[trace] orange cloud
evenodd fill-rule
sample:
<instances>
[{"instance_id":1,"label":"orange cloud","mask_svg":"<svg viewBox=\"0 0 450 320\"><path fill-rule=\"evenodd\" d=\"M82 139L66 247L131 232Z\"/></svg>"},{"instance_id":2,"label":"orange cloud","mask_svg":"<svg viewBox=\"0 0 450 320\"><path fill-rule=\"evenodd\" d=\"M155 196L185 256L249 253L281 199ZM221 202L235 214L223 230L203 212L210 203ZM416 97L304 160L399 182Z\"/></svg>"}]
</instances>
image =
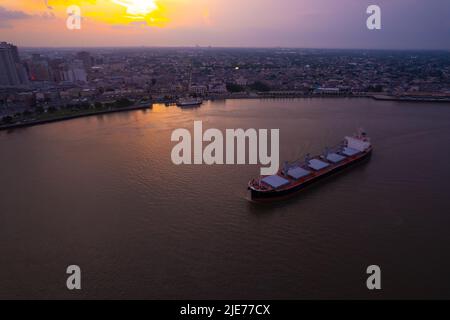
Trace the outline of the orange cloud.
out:
<instances>
[{"instance_id":1,"label":"orange cloud","mask_svg":"<svg viewBox=\"0 0 450 320\"><path fill-rule=\"evenodd\" d=\"M113 25L124 25L138 21L146 22L146 25L162 27L169 22L167 15L167 11L163 0L26 0L20 0L16 1L8 0L3 0L2 5L11 10L19 10L31 14L36 14L46 12L50 12L60 18L67 18L66 8L72 5L78 5L81 9L83 19L84 18Z\"/></svg>"},{"instance_id":2,"label":"orange cloud","mask_svg":"<svg viewBox=\"0 0 450 320\"><path fill-rule=\"evenodd\" d=\"M142 3L122 0L1 0L0 7L4 7L8 12L20 12L24 18L7 21L0 21L0 38L20 45L35 46L47 45L52 46L99 46L112 44L125 46L140 45L171 45L176 37L181 40L176 42L185 45L193 43L192 37L196 37L195 32L205 27L212 27L213 13L209 7L215 0L146 0ZM77 5L81 8L82 24L81 30L68 30L66 26L67 8L71 5Z\"/></svg>"}]
</instances>

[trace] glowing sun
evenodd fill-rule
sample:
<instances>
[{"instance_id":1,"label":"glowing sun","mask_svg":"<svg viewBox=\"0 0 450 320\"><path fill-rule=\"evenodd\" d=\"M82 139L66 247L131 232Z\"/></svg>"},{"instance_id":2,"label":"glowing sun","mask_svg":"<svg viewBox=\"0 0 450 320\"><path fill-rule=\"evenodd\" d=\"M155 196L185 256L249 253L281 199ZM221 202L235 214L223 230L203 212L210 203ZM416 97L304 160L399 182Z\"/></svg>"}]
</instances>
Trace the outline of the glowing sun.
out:
<instances>
[{"instance_id":1,"label":"glowing sun","mask_svg":"<svg viewBox=\"0 0 450 320\"><path fill-rule=\"evenodd\" d=\"M111 1L119 5L126 7L127 11L127 15L128 14L132 17L141 17L146 16L157 9L158 9L158 7L155 2L155 0L113 0Z\"/></svg>"}]
</instances>

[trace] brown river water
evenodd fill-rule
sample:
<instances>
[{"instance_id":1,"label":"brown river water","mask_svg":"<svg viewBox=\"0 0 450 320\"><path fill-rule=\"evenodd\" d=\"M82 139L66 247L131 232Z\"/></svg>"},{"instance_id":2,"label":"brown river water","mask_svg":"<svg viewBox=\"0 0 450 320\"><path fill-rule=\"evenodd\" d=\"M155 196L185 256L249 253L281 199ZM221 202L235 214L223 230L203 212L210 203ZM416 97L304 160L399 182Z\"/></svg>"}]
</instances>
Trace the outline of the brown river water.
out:
<instances>
[{"instance_id":1,"label":"brown river water","mask_svg":"<svg viewBox=\"0 0 450 320\"><path fill-rule=\"evenodd\" d=\"M229 299L376 298L450 298L450 104L381 102L367 99L331 99L234 100L207 102L200 108L182 110L174 106L155 105L153 109L96 116L26 128L0 132L0 298ZM369 133L375 148L370 162L349 170L287 200L263 204L250 202L247 197L247 181L259 174L259 165L175 166L171 160L171 132L178 128L192 129L194 120L202 120L204 128L280 128L280 160L293 160L309 153L321 153L324 147L334 145L361 125ZM373 293L366 288L366 268L374 263L382 269L382 291ZM66 287L66 268L74 263L82 269L82 291L70 292Z\"/></svg>"}]
</instances>

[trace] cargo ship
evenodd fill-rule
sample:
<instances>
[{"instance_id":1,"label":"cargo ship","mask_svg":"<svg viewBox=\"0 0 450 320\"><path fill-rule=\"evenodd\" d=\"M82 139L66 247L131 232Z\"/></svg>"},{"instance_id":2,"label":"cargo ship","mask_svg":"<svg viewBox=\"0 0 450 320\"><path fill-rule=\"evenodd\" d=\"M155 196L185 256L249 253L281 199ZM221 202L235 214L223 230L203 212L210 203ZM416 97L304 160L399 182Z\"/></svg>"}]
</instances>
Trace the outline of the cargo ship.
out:
<instances>
[{"instance_id":1,"label":"cargo ship","mask_svg":"<svg viewBox=\"0 0 450 320\"><path fill-rule=\"evenodd\" d=\"M304 160L298 160L290 163L286 162L276 175L269 176L265 176L249 181L248 186L253 200L283 197L299 191L325 178L335 174L364 161L369 159L372 153L373 149L370 139L365 132L361 129L353 136L349 136L345 137L344 141L334 148L326 148L323 154L312 157L308 154Z\"/></svg>"}]
</instances>

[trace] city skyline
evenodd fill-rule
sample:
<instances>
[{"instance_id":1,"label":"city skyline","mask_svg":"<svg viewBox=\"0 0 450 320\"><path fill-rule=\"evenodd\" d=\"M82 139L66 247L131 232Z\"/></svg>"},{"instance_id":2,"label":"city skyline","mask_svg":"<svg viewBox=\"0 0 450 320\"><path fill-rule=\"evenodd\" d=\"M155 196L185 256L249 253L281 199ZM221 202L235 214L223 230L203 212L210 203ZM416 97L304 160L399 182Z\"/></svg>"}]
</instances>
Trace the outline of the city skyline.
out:
<instances>
[{"instance_id":1,"label":"city skyline","mask_svg":"<svg viewBox=\"0 0 450 320\"><path fill-rule=\"evenodd\" d=\"M310 0L299 1L285 0L280 2L251 0L241 3L235 0L228 1L216 0L211 1L199 0L194 3L184 0L134 1L128 1L98 0L50 1L36 0L20 1L4 0L0 3L0 38L23 47L176 47L203 46L226 47L279 47L357 49L404 49L449 50L450 24L448 18L450 11L450 2L442 0L425 1L421 0L376 1L382 11L382 30L368 30L366 26L367 8L373 1L344 0L338 4L329 0L314 1ZM81 30L70 30L66 29L67 7L73 4L80 5L83 17Z\"/></svg>"},{"instance_id":2,"label":"city skyline","mask_svg":"<svg viewBox=\"0 0 450 320\"><path fill-rule=\"evenodd\" d=\"M4 124L14 121L7 116L20 114L34 120L33 111L51 109L53 116L58 109L64 114L67 108L76 113L91 108L99 110L115 106L122 107L154 101L169 103L183 103L181 96L192 95L195 103L204 99L221 99L241 97L312 97L331 96L348 97L363 96L381 99L428 101L448 101L450 96L448 83L449 67L449 57L446 52L438 51L427 52L305 49L287 49L161 48L95 49L22 49L10 43L0 42L0 64L7 72L0 79L0 116Z\"/></svg>"}]
</instances>

